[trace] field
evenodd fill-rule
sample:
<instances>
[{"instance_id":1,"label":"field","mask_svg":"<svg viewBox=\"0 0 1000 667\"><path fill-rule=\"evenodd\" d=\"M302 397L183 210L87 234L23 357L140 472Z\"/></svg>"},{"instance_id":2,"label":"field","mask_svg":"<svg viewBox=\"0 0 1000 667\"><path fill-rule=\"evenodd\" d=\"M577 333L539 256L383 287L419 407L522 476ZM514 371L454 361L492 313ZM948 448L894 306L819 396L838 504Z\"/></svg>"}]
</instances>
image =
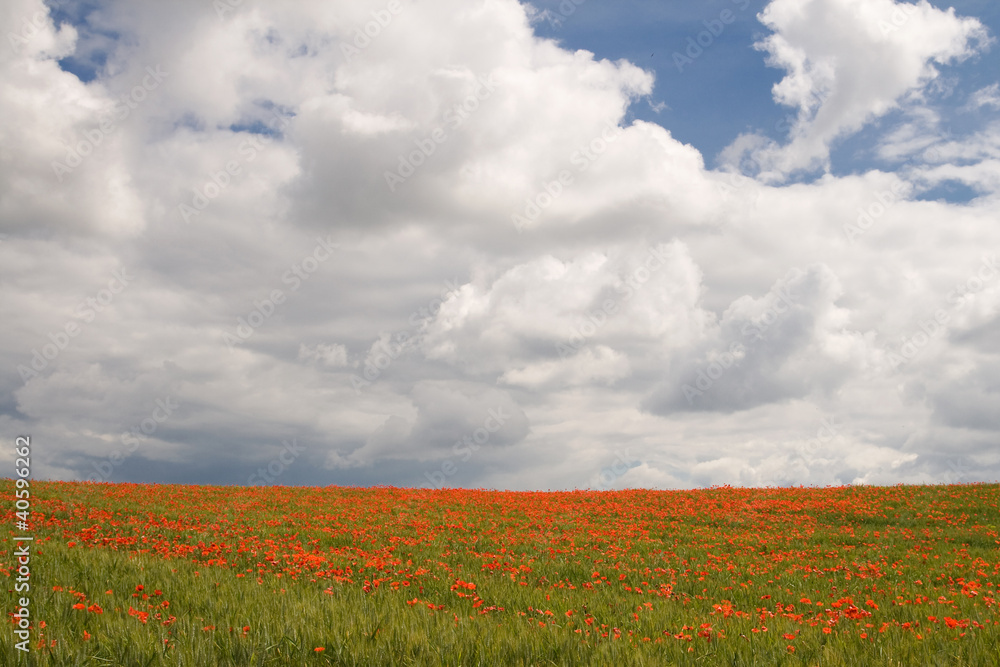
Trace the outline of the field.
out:
<instances>
[{"instance_id":1,"label":"field","mask_svg":"<svg viewBox=\"0 0 1000 667\"><path fill-rule=\"evenodd\" d=\"M8 579L2 603L12 622L0 636L0 663L12 665L893 665L999 665L1000 485L746 489L725 487L693 491L535 492L377 488L214 487L32 482L30 528L16 531L14 481L0 481L9 534L1 571ZM11 537L32 534L29 592L14 592L18 566ZM15 649L19 597L29 595L30 652Z\"/></svg>"}]
</instances>

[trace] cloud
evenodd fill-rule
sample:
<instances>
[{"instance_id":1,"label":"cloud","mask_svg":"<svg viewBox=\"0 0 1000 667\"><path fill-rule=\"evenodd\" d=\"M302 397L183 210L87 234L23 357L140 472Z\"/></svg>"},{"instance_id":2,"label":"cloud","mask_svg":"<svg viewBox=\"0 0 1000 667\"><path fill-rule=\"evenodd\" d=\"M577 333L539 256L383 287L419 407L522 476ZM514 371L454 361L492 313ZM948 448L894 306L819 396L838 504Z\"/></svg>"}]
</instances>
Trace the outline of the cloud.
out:
<instances>
[{"instance_id":1,"label":"cloud","mask_svg":"<svg viewBox=\"0 0 1000 667\"><path fill-rule=\"evenodd\" d=\"M411 419L391 414L367 439L364 446L345 455L338 452L332 453L328 461L329 467L347 467L370 464L382 460L394 458L425 461L445 456L464 447L477 451L482 447L490 449L507 447L523 440L530 430L528 419L508 394L500 390L464 383L444 381L421 381L414 386L410 395L416 415Z\"/></svg>"},{"instance_id":2,"label":"cloud","mask_svg":"<svg viewBox=\"0 0 1000 667\"><path fill-rule=\"evenodd\" d=\"M929 6L837 1L771 2L761 16L772 33L762 53L787 72L773 94L801 113L786 146L770 146L762 135L745 134L732 145L766 160L761 179L707 166L701 153L658 124L628 120L631 105L648 105L655 73L535 36L527 7L508 0L407 2L366 40L359 38L381 3L240 4L220 16L209 3L107 4L82 23L54 25L44 4L19 0L3 5L5 26L42 16L24 43L0 51L0 114L17 130L0 133L0 260L10 277L0 283L6 333L0 338L0 423L7 434L31 433L39 443L32 469L40 478L87 479L138 429L144 437L109 479L242 484L294 439L303 450L280 476L279 484L428 484L538 488L609 486L933 481L964 465L967 480L995 476L1000 464L993 456L998 282L978 275L984 256L999 247L996 132L989 86L960 96L969 130L941 132L949 117L928 87L939 68L975 53L985 41L981 24ZM784 176L825 163L831 145L879 117L872 141L881 167L787 183ZM975 199L958 204L926 194L950 179L976 187ZM108 56L85 82L59 65L71 53L97 65L99 50ZM891 359L922 336L918 354L895 367ZM81 160L65 174L52 167L76 151ZM153 413L168 398L179 406L162 422ZM933 337L923 332L940 310L948 316ZM897 9L907 20L882 34ZM835 416L836 435L816 435Z\"/></svg>"},{"instance_id":3,"label":"cloud","mask_svg":"<svg viewBox=\"0 0 1000 667\"><path fill-rule=\"evenodd\" d=\"M615 348L648 348L650 354L662 356L700 336L713 316L698 307L700 273L681 242L652 246L632 244L561 260L549 255L513 267L489 283L468 283L443 304L438 315L424 330L420 345L426 355L477 373L500 373L500 382L537 387L608 381L629 375L627 361Z\"/></svg>"},{"instance_id":4,"label":"cloud","mask_svg":"<svg viewBox=\"0 0 1000 667\"><path fill-rule=\"evenodd\" d=\"M994 83L974 92L970 97L968 105L969 109L979 109L984 107L993 108L1000 108L1000 84Z\"/></svg>"},{"instance_id":5,"label":"cloud","mask_svg":"<svg viewBox=\"0 0 1000 667\"><path fill-rule=\"evenodd\" d=\"M758 17L772 33L754 45L767 54L767 63L788 72L771 90L775 101L798 111L785 145L761 139L752 144L745 138L731 145L723 154L729 162L742 163L748 150L763 179L780 180L797 171L828 169L830 148L835 142L910 100L919 100L924 89L939 75L938 67L966 59L983 49L990 40L984 27L977 19L956 17L954 10L941 11L924 0L916 4L882 0L773 0Z\"/></svg>"},{"instance_id":6,"label":"cloud","mask_svg":"<svg viewBox=\"0 0 1000 667\"><path fill-rule=\"evenodd\" d=\"M309 347L302 343L299 348L299 352L298 356L299 360L314 363L321 364L332 367L348 366L348 355L346 347L340 344L324 344L320 343L313 347Z\"/></svg>"},{"instance_id":7,"label":"cloud","mask_svg":"<svg viewBox=\"0 0 1000 667\"><path fill-rule=\"evenodd\" d=\"M761 298L741 297L729 305L713 334L674 365L665 381L658 386L643 405L659 415L684 410L735 411L771 403L807 398L814 392L831 393L871 356L871 339L860 332L850 330L850 311L835 305L844 292L829 267L818 265L805 270L792 269Z\"/></svg>"}]
</instances>

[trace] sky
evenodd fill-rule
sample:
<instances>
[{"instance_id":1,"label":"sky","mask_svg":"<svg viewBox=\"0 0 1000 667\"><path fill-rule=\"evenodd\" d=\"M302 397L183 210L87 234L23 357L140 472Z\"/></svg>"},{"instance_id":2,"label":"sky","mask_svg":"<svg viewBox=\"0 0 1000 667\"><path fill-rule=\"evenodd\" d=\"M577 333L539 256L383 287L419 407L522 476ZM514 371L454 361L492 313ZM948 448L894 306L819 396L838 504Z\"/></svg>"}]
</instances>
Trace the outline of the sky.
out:
<instances>
[{"instance_id":1,"label":"sky","mask_svg":"<svg viewBox=\"0 0 1000 667\"><path fill-rule=\"evenodd\" d=\"M0 6L0 315L0 429L6 442L0 457L13 470L15 436L32 436L32 476L41 479L232 485L284 484L541 489L995 482L1000 474L1000 7L985 0L905 3L888 0L715 0L700 3L479 0L81 2L8 0Z\"/></svg>"}]
</instances>

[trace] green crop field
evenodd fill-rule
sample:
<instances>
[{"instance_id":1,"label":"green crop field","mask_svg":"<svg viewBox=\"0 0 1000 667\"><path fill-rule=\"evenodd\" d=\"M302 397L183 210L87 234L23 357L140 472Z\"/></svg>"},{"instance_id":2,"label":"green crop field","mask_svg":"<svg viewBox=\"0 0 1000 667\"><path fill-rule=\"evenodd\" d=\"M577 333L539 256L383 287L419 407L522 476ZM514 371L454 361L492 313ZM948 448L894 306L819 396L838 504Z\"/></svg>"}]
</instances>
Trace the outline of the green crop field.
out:
<instances>
[{"instance_id":1,"label":"green crop field","mask_svg":"<svg viewBox=\"0 0 1000 667\"><path fill-rule=\"evenodd\" d=\"M217 487L31 482L29 526L18 528L14 481L0 482L9 527L3 604L12 623L0 636L2 664L47 665L952 665L999 665L1000 485L748 489L727 487L693 491L513 492L384 488ZM27 577L13 552L28 543ZM27 642L16 634L26 624Z\"/></svg>"}]
</instances>

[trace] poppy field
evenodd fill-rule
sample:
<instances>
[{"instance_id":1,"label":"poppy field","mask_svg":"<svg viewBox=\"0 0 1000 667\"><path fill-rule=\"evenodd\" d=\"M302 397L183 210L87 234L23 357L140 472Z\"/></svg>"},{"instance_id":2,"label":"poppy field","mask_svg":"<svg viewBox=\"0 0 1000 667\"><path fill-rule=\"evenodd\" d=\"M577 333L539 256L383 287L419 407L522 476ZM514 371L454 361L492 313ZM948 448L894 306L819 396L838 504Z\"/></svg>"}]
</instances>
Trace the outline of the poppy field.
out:
<instances>
[{"instance_id":1,"label":"poppy field","mask_svg":"<svg viewBox=\"0 0 1000 667\"><path fill-rule=\"evenodd\" d=\"M0 663L37 665L999 665L1000 485L745 489L726 487L687 491L539 492L331 487L227 487L39 482L31 483L30 651L16 649L17 576L14 481L0 480L9 537L0 571L7 579L2 600L11 625L0 636Z\"/></svg>"}]
</instances>

